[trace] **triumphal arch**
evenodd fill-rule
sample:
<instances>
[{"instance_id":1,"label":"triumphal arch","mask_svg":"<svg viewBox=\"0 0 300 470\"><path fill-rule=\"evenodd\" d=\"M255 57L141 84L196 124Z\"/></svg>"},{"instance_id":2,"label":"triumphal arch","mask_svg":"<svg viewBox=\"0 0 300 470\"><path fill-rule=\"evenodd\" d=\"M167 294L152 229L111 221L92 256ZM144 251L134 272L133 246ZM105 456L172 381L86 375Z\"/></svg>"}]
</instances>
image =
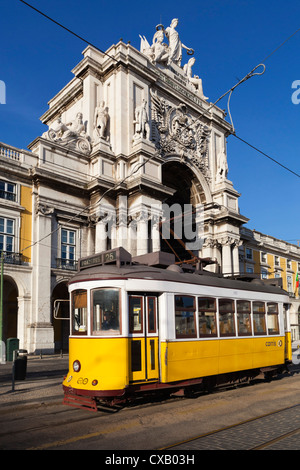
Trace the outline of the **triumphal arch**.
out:
<instances>
[{"instance_id":1,"label":"triumphal arch","mask_svg":"<svg viewBox=\"0 0 300 470\"><path fill-rule=\"evenodd\" d=\"M33 170L36 186L35 198L36 222L41 237L48 232L53 232L52 243L60 246L59 234L55 232L57 226L76 232L76 257L86 256L121 245L135 257L163 249L175 254L176 261L190 261L194 259L213 260L206 268L230 275L239 272L238 248L240 243L239 227L248 220L239 213L238 199L239 195L228 178L227 152L226 139L232 131L231 125L225 120L225 112L210 102L201 78L193 73L194 62L202 58L180 37L178 19L173 19L169 25L153 26L153 37L140 36L140 50L121 41L104 52L89 45L83 52L83 60L72 70L74 77L49 103L49 108L41 118L46 127L44 134L30 144L30 150L39 155L40 167Z\"/></svg>"}]
</instances>

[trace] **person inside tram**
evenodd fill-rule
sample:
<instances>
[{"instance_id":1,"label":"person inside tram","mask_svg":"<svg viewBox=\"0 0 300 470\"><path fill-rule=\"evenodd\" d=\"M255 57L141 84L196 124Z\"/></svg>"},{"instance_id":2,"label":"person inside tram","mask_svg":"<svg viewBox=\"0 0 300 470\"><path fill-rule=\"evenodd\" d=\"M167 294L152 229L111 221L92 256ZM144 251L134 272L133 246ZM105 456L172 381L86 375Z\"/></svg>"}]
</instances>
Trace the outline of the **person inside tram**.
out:
<instances>
[{"instance_id":1,"label":"person inside tram","mask_svg":"<svg viewBox=\"0 0 300 470\"><path fill-rule=\"evenodd\" d=\"M103 330L108 330L110 328L110 324L108 320L108 316L106 311L103 316L102 329Z\"/></svg>"}]
</instances>

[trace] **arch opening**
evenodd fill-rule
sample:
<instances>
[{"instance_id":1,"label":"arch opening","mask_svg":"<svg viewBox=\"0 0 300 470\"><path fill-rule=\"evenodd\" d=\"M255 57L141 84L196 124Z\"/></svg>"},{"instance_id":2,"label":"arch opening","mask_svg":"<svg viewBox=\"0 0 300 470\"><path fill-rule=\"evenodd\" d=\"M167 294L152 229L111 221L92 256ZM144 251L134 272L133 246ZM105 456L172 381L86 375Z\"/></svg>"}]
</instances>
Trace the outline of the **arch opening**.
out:
<instances>
[{"instance_id":1,"label":"arch opening","mask_svg":"<svg viewBox=\"0 0 300 470\"><path fill-rule=\"evenodd\" d=\"M196 240L196 209L207 202L207 198L203 187L195 173L187 166L176 159L165 163L162 167L162 181L165 186L173 189L174 193L163 201L163 214L164 220L160 227L161 249L164 251L175 254L176 262L189 261L199 254L198 250L189 248Z\"/></svg>"}]
</instances>

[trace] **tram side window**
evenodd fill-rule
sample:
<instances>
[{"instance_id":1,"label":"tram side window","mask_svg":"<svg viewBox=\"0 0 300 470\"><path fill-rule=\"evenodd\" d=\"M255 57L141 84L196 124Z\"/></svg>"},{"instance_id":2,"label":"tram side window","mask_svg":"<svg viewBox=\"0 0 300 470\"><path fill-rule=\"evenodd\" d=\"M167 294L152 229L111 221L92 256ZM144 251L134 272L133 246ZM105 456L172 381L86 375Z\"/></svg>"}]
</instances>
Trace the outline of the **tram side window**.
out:
<instances>
[{"instance_id":1,"label":"tram side window","mask_svg":"<svg viewBox=\"0 0 300 470\"><path fill-rule=\"evenodd\" d=\"M87 290L77 290L72 293L72 335L86 335L87 333Z\"/></svg>"},{"instance_id":2,"label":"tram side window","mask_svg":"<svg viewBox=\"0 0 300 470\"><path fill-rule=\"evenodd\" d=\"M238 335L241 336L249 336L252 334L251 323L251 305L250 301L241 300L237 300L237 319Z\"/></svg>"},{"instance_id":3,"label":"tram side window","mask_svg":"<svg viewBox=\"0 0 300 470\"><path fill-rule=\"evenodd\" d=\"M254 334L257 335L265 335L266 333L265 309L265 304L264 302L254 301L253 304L253 318Z\"/></svg>"},{"instance_id":4,"label":"tram side window","mask_svg":"<svg viewBox=\"0 0 300 470\"><path fill-rule=\"evenodd\" d=\"M175 318L176 338L195 338L196 336L195 308L195 298L191 296L175 296Z\"/></svg>"},{"instance_id":5,"label":"tram side window","mask_svg":"<svg viewBox=\"0 0 300 470\"><path fill-rule=\"evenodd\" d=\"M235 312L234 305L234 301L230 299L219 299L219 320L220 332L220 336L235 336L235 332L234 313Z\"/></svg>"},{"instance_id":6,"label":"tram side window","mask_svg":"<svg viewBox=\"0 0 300 470\"><path fill-rule=\"evenodd\" d=\"M213 337L217 336L216 313L216 300L213 298L198 298L198 311L199 333L200 337Z\"/></svg>"},{"instance_id":7,"label":"tram side window","mask_svg":"<svg viewBox=\"0 0 300 470\"><path fill-rule=\"evenodd\" d=\"M275 334L273 335L279 334L279 330L278 311L278 304L276 303L267 303L267 318L268 334L271 335Z\"/></svg>"},{"instance_id":8,"label":"tram side window","mask_svg":"<svg viewBox=\"0 0 300 470\"><path fill-rule=\"evenodd\" d=\"M119 289L103 288L92 290L93 326L92 334L101 336L108 335L118 335L121 333L120 328L120 319L119 296Z\"/></svg>"}]
</instances>

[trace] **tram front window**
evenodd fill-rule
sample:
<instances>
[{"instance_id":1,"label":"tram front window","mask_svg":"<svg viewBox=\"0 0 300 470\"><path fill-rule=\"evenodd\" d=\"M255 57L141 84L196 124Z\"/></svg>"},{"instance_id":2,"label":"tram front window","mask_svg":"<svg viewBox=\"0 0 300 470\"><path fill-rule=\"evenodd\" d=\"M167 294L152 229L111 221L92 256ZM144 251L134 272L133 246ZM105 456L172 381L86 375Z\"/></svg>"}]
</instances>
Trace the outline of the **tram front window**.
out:
<instances>
[{"instance_id":1,"label":"tram front window","mask_svg":"<svg viewBox=\"0 0 300 470\"><path fill-rule=\"evenodd\" d=\"M121 333L120 328L120 320L119 297L119 289L100 288L92 291L92 312L93 317L92 321L93 329L92 334L101 336L108 335L118 335Z\"/></svg>"},{"instance_id":2,"label":"tram front window","mask_svg":"<svg viewBox=\"0 0 300 470\"><path fill-rule=\"evenodd\" d=\"M83 335L87 334L87 291L83 290L77 290L72 293L72 335L78 335L82 334Z\"/></svg>"}]
</instances>

